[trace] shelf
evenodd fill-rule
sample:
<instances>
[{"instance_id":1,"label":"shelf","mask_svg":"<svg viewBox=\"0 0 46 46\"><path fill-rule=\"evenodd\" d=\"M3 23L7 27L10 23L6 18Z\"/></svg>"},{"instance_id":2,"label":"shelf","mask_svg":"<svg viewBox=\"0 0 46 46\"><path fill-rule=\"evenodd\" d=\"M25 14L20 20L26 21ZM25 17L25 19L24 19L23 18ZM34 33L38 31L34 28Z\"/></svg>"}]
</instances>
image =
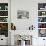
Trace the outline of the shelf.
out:
<instances>
[{"instance_id":1,"label":"shelf","mask_svg":"<svg viewBox=\"0 0 46 46\"><path fill-rule=\"evenodd\" d=\"M46 17L46 15L42 16L37 16L40 17Z\"/></svg>"},{"instance_id":2,"label":"shelf","mask_svg":"<svg viewBox=\"0 0 46 46\"><path fill-rule=\"evenodd\" d=\"M46 10L37 10L40 11L46 11Z\"/></svg>"},{"instance_id":3,"label":"shelf","mask_svg":"<svg viewBox=\"0 0 46 46\"><path fill-rule=\"evenodd\" d=\"M0 10L1 11L9 11L7 10Z\"/></svg>"},{"instance_id":4,"label":"shelf","mask_svg":"<svg viewBox=\"0 0 46 46\"><path fill-rule=\"evenodd\" d=\"M46 3L38 3L38 36L41 37L46 37Z\"/></svg>"},{"instance_id":5,"label":"shelf","mask_svg":"<svg viewBox=\"0 0 46 46\"><path fill-rule=\"evenodd\" d=\"M0 35L5 35L5 37L8 37L8 22L9 24L8 19L8 3L0 3L0 28L1 32L0 30Z\"/></svg>"},{"instance_id":6,"label":"shelf","mask_svg":"<svg viewBox=\"0 0 46 46\"><path fill-rule=\"evenodd\" d=\"M0 16L1 17L9 17L7 16Z\"/></svg>"},{"instance_id":7,"label":"shelf","mask_svg":"<svg viewBox=\"0 0 46 46\"><path fill-rule=\"evenodd\" d=\"M46 23L46 22L37 22L40 23Z\"/></svg>"},{"instance_id":8,"label":"shelf","mask_svg":"<svg viewBox=\"0 0 46 46\"><path fill-rule=\"evenodd\" d=\"M0 22L1 23L9 23L7 22Z\"/></svg>"},{"instance_id":9,"label":"shelf","mask_svg":"<svg viewBox=\"0 0 46 46\"><path fill-rule=\"evenodd\" d=\"M37 28L40 29L46 29L46 28Z\"/></svg>"}]
</instances>

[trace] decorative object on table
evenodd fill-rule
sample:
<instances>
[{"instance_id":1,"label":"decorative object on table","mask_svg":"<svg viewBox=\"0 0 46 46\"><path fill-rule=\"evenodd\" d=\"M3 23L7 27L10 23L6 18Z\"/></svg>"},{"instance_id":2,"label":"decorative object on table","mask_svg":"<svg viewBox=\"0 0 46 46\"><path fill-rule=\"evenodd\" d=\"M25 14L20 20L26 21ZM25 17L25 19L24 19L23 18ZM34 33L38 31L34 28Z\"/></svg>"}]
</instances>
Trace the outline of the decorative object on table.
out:
<instances>
[{"instance_id":1,"label":"decorative object on table","mask_svg":"<svg viewBox=\"0 0 46 46\"><path fill-rule=\"evenodd\" d=\"M28 46L32 45L32 36L30 35L20 35L19 34L15 35L15 37L16 41L15 39L15 46L17 44L19 46L19 45L22 46L30 45Z\"/></svg>"},{"instance_id":2,"label":"decorative object on table","mask_svg":"<svg viewBox=\"0 0 46 46\"><path fill-rule=\"evenodd\" d=\"M29 36L25 35L19 35L22 40L25 40L29 38Z\"/></svg>"},{"instance_id":3,"label":"decorative object on table","mask_svg":"<svg viewBox=\"0 0 46 46\"><path fill-rule=\"evenodd\" d=\"M11 30L16 30L16 26L12 23L11 24Z\"/></svg>"},{"instance_id":4,"label":"decorative object on table","mask_svg":"<svg viewBox=\"0 0 46 46\"><path fill-rule=\"evenodd\" d=\"M29 30L34 30L35 27L32 25L30 27L29 25Z\"/></svg>"},{"instance_id":5,"label":"decorative object on table","mask_svg":"<svg viewBox=\"0 0 46 46\"><path fill-rule=\"evenodd\" d=\"M17 13L17 18L20 19L29 19L29 12L24 10L18 10Z\"/></svg>"}]
</instances>

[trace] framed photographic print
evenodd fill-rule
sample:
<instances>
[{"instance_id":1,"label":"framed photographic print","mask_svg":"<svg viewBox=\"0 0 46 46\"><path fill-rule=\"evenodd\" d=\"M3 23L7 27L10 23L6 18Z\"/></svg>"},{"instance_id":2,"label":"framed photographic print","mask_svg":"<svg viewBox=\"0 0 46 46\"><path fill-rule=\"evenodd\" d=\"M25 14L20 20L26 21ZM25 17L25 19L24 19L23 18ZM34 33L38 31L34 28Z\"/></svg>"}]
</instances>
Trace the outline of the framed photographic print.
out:
<instances>
[{"instance_id":1,"label":"framed photographic print","mask_svg":"<svg viewBox=\"0 0 46 46\"><path fill-rule=\"evenodd\" d=\"M29 19L29 12L24 10L18 10L17 13L17 19Z\"/></svg>"}]
</instances>

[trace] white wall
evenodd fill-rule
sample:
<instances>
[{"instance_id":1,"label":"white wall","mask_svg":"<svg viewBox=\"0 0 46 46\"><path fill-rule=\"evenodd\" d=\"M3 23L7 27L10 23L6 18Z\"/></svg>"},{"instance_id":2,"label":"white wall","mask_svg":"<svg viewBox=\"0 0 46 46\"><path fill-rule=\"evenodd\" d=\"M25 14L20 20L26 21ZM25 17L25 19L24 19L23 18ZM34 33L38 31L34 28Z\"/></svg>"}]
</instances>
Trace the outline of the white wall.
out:
<instances>
[{"instance_id":1,"label":"white wall","mask_svg":"<svg viewBox=\"0 0 46 46\"><path fill-rule=\"evenodd\" d=\"M16 32L18 29L18 32L21 32L19 30L22 30L24 31L28 29L29 26L33 24L35 26L35 30L33 30L37 33L36 34L32 33L35 34L33 36L38 36L38 29L37 31L38 23L38 17L37 19L38 15L38 3L41 3L39 2L44 3L46 2L46 0L11 0L11 22L13 22L16 26L17 29ZM17 10L24 10L29 11L29 19L20 19L22 20L17 19ZM37 41L34 37L33 40L33 44L34 46L38 46L38 42L40 44L42 43L43 45L43 40L40 40L43 38L39 38L35 37L37 38ZM26 33L26 32L25 31L25 33ZM39 46L40 46L41 45L39 45Z\"/></svg>"},{"instance_id":2,"label":"white wall","mask_svg":"<svg viewBox=\"0 0 46 46\"><path fill-rule=\"evenodd\" d=\"M8 0L0 0L0 3L8 3Z\"/></svg>"},{"instance_id":3,"label":"white wall","mask_svg":"<svg viewBox=\"0 0 46 46\"><path fill-rule=\"evenodd\" d=\"M11 4L12 6L11 6L12 11L11 11L11 15L13 16L11 18L13 23L14 22L16 26L17 30L25 30L30 27L29 26L31 26L33 24L35 25L34 23L37 21L37 16L36 15L38 14L36 12L37 12L37 7L36 6L38 5L36 4L37 2L35 3L35 1L31 1L31 0L15 0L15 1L13 1L11 3L13 3L13 4ZM26 11L29 11L29 19L17 19L17 10L26 10ZM14 4L13 2L15 2ZM32 3L33 2L33 3ZM36 18L36 19L35 19ZM33 20L34 20L34 21ZM36 21L35 21L36 20Z\"/></svg>"},{"instance_id":4,"label":"white wall","mask_svg":"<svg viewBox=\"0 0 46 46\"><path fill-rule=\"evenodd\" d=\"M38 14L38 3L42 2L41 3L43 2L44 4L46 1L46 0L11 0L11 22L13 22L16 26L17 30L26 30L29 26L33 24L36 28L37 30L37 26L38 20L37 18ZM24 10L29 11L29 19L17 19L17 10Z\"/></svg>"}]
</instances>

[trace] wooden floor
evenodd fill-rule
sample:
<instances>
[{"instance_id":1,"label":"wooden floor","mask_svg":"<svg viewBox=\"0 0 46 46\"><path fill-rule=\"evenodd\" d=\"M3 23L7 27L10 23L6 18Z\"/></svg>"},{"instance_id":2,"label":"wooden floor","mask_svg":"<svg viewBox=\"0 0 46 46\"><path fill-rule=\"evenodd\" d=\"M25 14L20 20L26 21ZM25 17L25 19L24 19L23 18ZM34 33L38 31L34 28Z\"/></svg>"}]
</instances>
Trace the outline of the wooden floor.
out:
<instances>
[{"instance_id":1,"label":"wooden floor","mask_svg":"<svg viewBox=\"0 0 46 46\"><path fill-rule=\"evenodd\" d=\"M7 45L0 45L1 46L9 46Z\"/></svg>"}]
</instances>

